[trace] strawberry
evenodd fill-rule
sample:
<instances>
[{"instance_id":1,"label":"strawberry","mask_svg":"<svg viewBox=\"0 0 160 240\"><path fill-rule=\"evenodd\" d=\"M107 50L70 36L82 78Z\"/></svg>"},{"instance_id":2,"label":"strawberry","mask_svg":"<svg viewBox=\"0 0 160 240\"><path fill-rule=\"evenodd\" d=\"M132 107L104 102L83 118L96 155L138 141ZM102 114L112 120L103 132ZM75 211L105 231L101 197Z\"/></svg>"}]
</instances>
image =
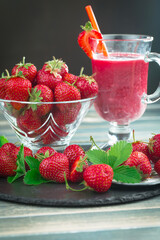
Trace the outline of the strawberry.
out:
<instances>
[{"instance_id":1,"label":"strawberry","mask_svg":"<svg viewBox=\"0 0 160 240\"><path fill-rule=\"evenodd\" d=\"M69 84L74 84L76 81L78 77L78 76L75 75L70 73L65 73L63 76L63 81L66 82L71 83Z\"/></svg>"},{"instance_id":2,"label":"strawberry","mask_svg":"<svg viewBox=\"0 0 160 240\"><path fill-rule=\"evenodd\" d=\"M86 160L85 160L80 156L78 157L77 157L73 164L72 163L70 174L70 178L69 178L71 182L81 182L83 179L83 174L84 170L88 167L88 164Z\"/></svg>"},{"instance_id":3,"label":"strawberry","mask_svg":"<svg viewBox=\"0 0 160 240\"><path fill-rule=\"evenodd\" d=\"M0 79L0 98L3 99L5 98L6 92L6 81L7 77L3 75L5 74L3 72L2 75Z\"/></svg>"},{"instance_id":4,"label":"strawberry","mask_svg":"<svg viewBox=\"0 0 160 240\"><path fill-rule=\"evenodd\" d=\"M151 149L150 151L149 147L146 154L149 159L152 163L156 163L159 159L159 158L153 155Z\"/></svg>"},{"instance_id":5,"label":"strawberry","mask_svg":"<svg viewBox=\"0 0 160 240\"><path fill-rule=\"evenodd\" d=\"M52 104L43 104L43 102L53 102L54 100L54 95L52 91L48 86L42 85L36 85L32 90L31 94L30 95L29 102L42 102L42 104L30 104L30 106L34 112L35 110L39 116L43 116L47 114L51 111L52 107Z\"/></svg>"},{"instance_id":6,"label":"strawberry","mask_svg":"<svg viewBox=\"0 0 160 240\"><path fill-rule=\"evenodd\" d=\"M70 124L74 122L77 118L79 112L81 108L81 104L80 103L78 104L77 102L76 107L77 108L71 108L73 107L68 108L67 111L62 112L57 108L54 109L53 112L54 119L56 123L60 126L65 126L66 124Z\"/></svg>"},{"instance_id":7,"label":"strawberry","mask_svg":"<svg viewBox=\"0 0 160 240\"><path fill-rule=\"evenodd\" d=\"M56 74L60 74L62 76L67 73L68 73L68 67L65 62L64 62L60 59L55 59L57 58L53 57L53 60L48 61L43 65L42 70L45 70L43 71Z\"/></svg>"},{"instance_id":8,"label":"strawberry","mask_svg":"<svg viewBox=\"0 0 160 240\"><path fill-rule=\"evenodd\" d=\"M55 89L55 98L56 102L71 101L76 100L80 100L81 98L81 96L79 90L75 87L67 83L63 82L62 82L58 84Z\"/></svg>"},{"instance_id":9,"label":"strawberry","mask_svg":"<svg viewBox=\"0 0 160 240\"><path fill-rule=\"evenodd\" d=\"M24 56L22 62L19 63L14 66L12 70L12 75L16 75L18 72L22 72L23 76L26 76L24 77L31 81L32 84L35 78L37 73L37 69L35 65L31 63L25 63L25 58Z\"/></svg>"},{"instance_id":10,"label":"strawberry","mask_svg":"<svg viewBox=\"0 0 160 240\"><path fill-rule=\"evenodd\" d=\"M85 155L85 153L83 149L83 148L76 144L71 144L73 145L70 145L67 147L66 148L64 151L64 153L67 157L68 158L70 167L72 166L72 165L78 157L82 157L82 159Z\"/></svg>"},{"instance_id":11,"label":"strawberry","mask_svg":"<svg viewBox=\"0 0 160 240\"><path fill-rule=\"evenodd\" d=\"M12 176L16 174L15 170L17 169L16 160L14 156L13 152L16 147L13 143L5 143L0 149L0 177L5 177Z\"/></svg>"},{"instance_id":12,"label":"strawberry","mask_svg":"<svg viewBox=\"0 0 160 240\"><path fill-rule=\"evenodd\" d=\"M45 147L42 147L36 152L35 157L36 158L40 160L44 159L51 156L52 155L57 151L52 148L48 146L43 146Z\"/></svg>"},{"instance_id":13,"label":"strawberry","mask_svg":"<svg viewBox=\"0 0 160 240\"><path fill-rule=\"evenodd\" d=\"M135 132L133 129L133 137L132 148L132 152L133 152L137 151L142 152L146 155L149 156L147 155L148 153L148 144L138 140L137 142L135 139Z\"/></svg>"},{"instance_id":14,"label":"strawberry","mask_svg":"<svg viewBox=\"0 0 160 240\"><path fill-rule=\"evenodd\" d=\"M5 105L5 110L11 115L16 118L18 117L23 110L23 107L21 110L17 110L11 105L12 104L7 102L3 105Z\"/></svg>"},{"instance_id":15,"label":"strawberry","mask_svg":"<svg viewBox=\"0 0 160 240\"><path fill-rule=\"evenodd\" d=\"M135 151L136 152L132 152L129 158L125 161L124 165L126 165L132 167L134 166L135 167L142 173L143 177L144 178L145 178L149 177L152 171L151 163L150 163L149 159L145 154L141 152Z\"/></svg>"},{"instance_id":16,"label":"strawberry","mask_svg":"<svg viewBox=\"0 0 160 240\"><path fill-rule=\"evenodd\" d=\"M47 62L43 65L42 69L38 71L36 80L37 82L37 84L42 84L48 86L50 89L54 91L55 88L58 83L62 81L62 77L64 74L68 72L68 67L62 60L56 59L53 56L53 60Z\"/></svg>"},{"instance_id":17,"label":"strawberry","mask_svg":"<svg viewBox=\"0 0 160 240\"><path fill-rule=\"evenodd\" d=\"M154 169L158 174L159 176L160 174L160 159L155 163L154 168Z\"/></svg>"},{"instance_id":18,"label":"strawberry","mask_svg":"<svg viewBox=\"0 0 160 240\"><path fill-rule=\"evenodd\" d=\"M133 152L137 151L142 152L146 155L148 154L148 144L146 143L144 143L140 141L136 141L132 142L132 152Z\"/></svg>"},{"instance_id":19,"label":"strawberry","mask_svg":"<svg viewBox=\"0 0 160 240\"><path fill-rule=\"evenodd\" d=\"M44 159L40 164L39 169L41 176L45 179L54 181L58 183L62 183L65 182L64 173L65 173L67 178L69 178L69 162L67 157L62 153L55 152L54 155L53 155L49 157Z\"/></svg>"},{"instance_id":20,"label":"strawberry","mask_svg":"<svg viewBox=\"0 0 160 240\"><path fill-rule=\"evenodd\" d=\"M60 137L55 134L53 130L49 128L49 129L41 134L41 136L40 140L41 140L43 144L48 145L60 140Z\"/></svg>"},{"instance_id":21,"label":"strawberry","mask_svg":"<svg viewBox=\"0 0 160 240\"><path fill-rule=\"evenodd\" d=\"M149 138L149 141L148 147L150 151L151 152L153 157L157 159L160 158L160 134L158 134L154 135L150 140Z\"/></svg>"},{"instance_id":22,"label":"strawberry","mask_svg":"<svg viewBox=\"0 0 160 240\"><path fill-rule=\"evenodd\" d=\"M12 76L7 79L6 86L6 94L5 99L9 100L24 101L28 101L29 97L29 92L31 91L32 85L30 81L22 76L21 74L13 76ZM16 102L11 102L11 105L17 110L19 110L25 106L25 104Z\"/></svg>"},{"instance_id":23,"label":"strawberry","mask_svg":"<svg viewBox=\"0 0 160 240\"><path fill-rule=\"evenodd\" d=\"M46 131L41 135L41 139L43 143L49 145L47 144L51 144L57 141L60 141L62 138L67 136L68 134L68 133L65 127L64 128L56 126L56 124L53 125L55 126L53 126Z\"/></svg>"},{"instance_id":24,"label":"strawberry","mask_svg":"<svg viewBox=\"0 0 160 240\"><path fill-rule=\"evenodd\" d=\"M30 108L28 109L23 112L22 113L17 119L17 123L18 127L27 133L30 131L36 130L40 128L42 123L40 118L37 114L36 112L32 111L32 109Z\"/></svg>"},{"instance_id":25,"label":"strawberry","mask_svg":"<svg viewBox=\"0 0 160 240\"><path fill-rule=\"evenodd\" d=\"M54 93L55 97L55 101L58 102L70 101L79 100L81 99L81 96L79 90L75 87L65 82L60 82L56 87ZM76 108L78 103L69 103L65 104L65 103L63 104L57 104L57 107L63 112L69 111L71 108L74 109Z\"/></svg>"},{"instance_id":26,"label":"strawberry","mask_svg":"<svg viewBox=\"0 0 160 240\"><path fill-rule=\"evenodd\" d=\"M24 159L26 156L30 156L33 157L33 153L31 149L27 147L24 146ZM16 147L13 152L13 154L16 160L18 154L20 150L20 146L18 147Z\"/></svg>"},{"instance_id":27,"label":"strawberry","mask_svg":"<svg viewBox=\"0 0 160 240\"><path fill-rule=\"evenodd\" d=\"M48 86L53 92L55 88L58 83L62 81L62 76L60 74L52 72L46 71L45 71L41 69L41 71L40 69L37 73L36 82L36 84L40 84Z\"/></svg>"},{"instance_id":28,"label":"strawberry","mask_svg":"<svg viewBox=\"0 0 160 240\"><path fill-rule=\"evenodd\" d=\"M30 137L40 136L35 140L38 142L41 144L41 143L46 144L46 145L51 144L56 141L58 141L62 138L67 136L68 134L67 128L65 126L61 125L58 126L55 122L52 116L53 115L48 115L50 116L45 116L45 118L41 118L42 123L43 123L40 128L39 128L32 133L31 131L29 134Z\"/></svg>"},{"instance_id":29,"label":"strawberry","mask_svg":"<svg viewBox=\"0 0 160 240\"><path fill-rule=\"evenodd\" d=\"M113 170L109 165L105 164L94 164L96 165L91 165L85 169L84 174L83 172L83 176L85 183L85 185L92 190L96 191L97 192L105 192L111 187L113 176Z\"/></svg>"},{"instance_id":30,"label":"strawberry","mask_svg":"<svg viewBox=\"0 0 160 240\"><path fill-rule=\"evenodd\" d=\"M75 83L75 85L79 90L81 94L81 97L82 99L87 98L93 97L97 95L98 91L98 85L94 78L91 76L89 76L82 74L83 70L83 67L80 74L80 75Z\"/></svg>"},{"instance_id":31,"label":"strawberry","mask_svg":"<svg viewBox=\"0 0 160 240\"><path fill-rule=\"evenodd\" d=\"M84 25L86 26L81 26L84 31L81 32L78 37L78 43L79 45L82 49L87 55L88 57L92 59L93 57L92 48L90 40L92 38L98 39L102 39L102 34L99 32L93 29L91 24L92 23L88 22Z\"/></svg>"},{"instance_id":32,"label":"strawberry","mask_svg":"<svg viewBox=\"0 0 160 240\"><path fill-rule=\"evenodd\" d=\"M7 154L12 156L13 157L14 157L14 153L13 155L14 150L16 147L16 145L12 143L7 143L3 144L1 148L0 149L1 149L7 153Z\"/></svg>"}]
</instances>

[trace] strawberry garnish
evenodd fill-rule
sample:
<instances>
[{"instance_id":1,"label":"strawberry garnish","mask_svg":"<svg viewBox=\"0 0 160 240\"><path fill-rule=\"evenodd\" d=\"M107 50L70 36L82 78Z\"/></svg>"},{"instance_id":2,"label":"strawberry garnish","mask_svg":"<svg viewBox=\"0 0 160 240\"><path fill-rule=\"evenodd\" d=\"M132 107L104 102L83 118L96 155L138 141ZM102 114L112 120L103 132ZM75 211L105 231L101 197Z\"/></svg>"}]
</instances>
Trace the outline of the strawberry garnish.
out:
<instances>
[{"instance_id":1,"label":"strawberry garnish","mask_svg":"<svg viewBox=\"0 0 160 240\"><path fill-rule=\"evenodd\" d=\"M78 37L78 43L79 45L87 55L88 57L92 59L93 57L92 48L90 40L92 38L98 39L102 39L102 34L99 32L93 29L92 26L90 22L88 22L84 25L86 26L81 26L81 27L84 31L81 32Z\"/></svg>"}]
</instances>

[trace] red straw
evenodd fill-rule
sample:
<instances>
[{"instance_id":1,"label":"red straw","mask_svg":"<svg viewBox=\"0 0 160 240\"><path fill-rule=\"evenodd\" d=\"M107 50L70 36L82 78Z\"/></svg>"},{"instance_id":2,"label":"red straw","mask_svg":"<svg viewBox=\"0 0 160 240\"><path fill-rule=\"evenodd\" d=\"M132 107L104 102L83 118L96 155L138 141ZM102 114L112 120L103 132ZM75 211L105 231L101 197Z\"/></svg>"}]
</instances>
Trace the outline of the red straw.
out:
<instances>
[{"instance_id":1,"label":"red straw","mask_svg":"<svg viewBox=\"0 0 160 240\"><path fill-rule=\"evenodd\" d=\"M96 19L92 8L91 5L87 5L85 8L88 15L90 21L92 25L93 29L98 30L96 31L100 32L100 30Z\"/></svg>"},{"instance_id":2,"label":"red straw","mask_svg":"<svg viewBox=\"0 0 160 240\"><path fill-rule=\"evenodd\" d=\"M92 8L91 5L87 5L85 8L88 15L88 16L93 28L94 29L99 32L101 33L101 32L96 19ZM107 50L105 45L103 43L103 52L104 56L108 56Z\"/></svg>"}]
</instances>

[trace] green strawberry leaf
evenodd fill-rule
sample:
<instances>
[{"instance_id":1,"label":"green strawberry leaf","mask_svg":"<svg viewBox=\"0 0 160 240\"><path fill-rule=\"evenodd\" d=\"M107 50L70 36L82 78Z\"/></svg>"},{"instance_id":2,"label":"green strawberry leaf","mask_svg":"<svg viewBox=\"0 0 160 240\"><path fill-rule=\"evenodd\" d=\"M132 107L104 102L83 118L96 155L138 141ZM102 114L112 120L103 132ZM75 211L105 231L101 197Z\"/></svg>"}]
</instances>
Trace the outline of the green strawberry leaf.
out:
<instances>
[{"instance_id":1,"label":"green strawberry leaf","mask_svg":"<svg viewBox=\"0 0 160 240\"><path fill-rule=\"evenodd\" d=\"M34 169L39 169L40 161L39 160L35 158L30 156L26 156L25 159L26 163L27 163L31 170Z\"/></svg>"},{"instance_id":2,"label":"green strawberry leaf","mask_svg":"<svg viewBox=\"0 0 160 240\"><path fill-rule=\"evenodd\" d=\"M114 169L114 174L113 179L119 182L128 183L139 183L141 180L141 176L140 174L135 167L131 167L123 165L120 166Z\"/></svg>"},{"instance_id":3,"label":"green strawberry leaf","mask_svg":"<svg viewBox=\"0 0 160 240\"><path fill-rule=\"evenodd\" d=\"M23 180L25 184L30 185L38 185L44 183L50 182L52 181L45 180L41 175L39 171L39 169L33 169L28 171L27 171L26 175L25 175Z\"/></svg>"},{"instance_id":4,"label":"green strawberry leaf","mask_svg":"<svg viewBox=\"0 0 160 240\"><path fill-rule=\"evenodd\" d=\"M8 183L12 183L16 180L24 175L25 174L17 172L15 176L9 176L7 179Z\"/></svg>"},{"instance_id":5,"label":"green strawberry leaf","mask_svg":"<svg viewBox=\"0 0 160 240\"><path fill-rule=\"evenodd\" d=\"M7 181L10 183L12 183L17 179L24 175L25 175L26 172L24 158L24 148L23 143L20 147L19 153L18 153L16 161L17 167L16 171L15 169L16 174L15 176L11 176L7 178Z\"/></svg>"},{"instance_id":6,"label":"green strawberry leaf","mask_svg":"<svg viewBox=\"0 0 160 240\"><path fill-rule=\"evenodd\" d=\"M40 161L37 159L33 157L29 156L28 155L25 159L25 160L29 166L30 168L30 169L25 175L23 180L25 184L30 185L38 185L44 183L50 182L52 181L45 180L41 175L39 171L39 169Z\"/></svg>"},{"instance_id":7,"label":"green strawberry leaf","mask_svg":"<svg viewBox=\"0 0 160 240\"><path fill-rule=\"evenodd\" d=\"M20 147L20 148L19 152L17 156L17 160L16 164L17 162L17 167L16 172L22 173L25 174L26 172L25 166L24 155L24 148L23 143Z\"/></svg>"},{"instance_id":8,"label":"green strawberry leaf","mask_svg":"<svg viewBox=\"0 0 160 240\"><path fill-rule=\"evenodd\" d=\"M128 159L132 151L132 144L122 140L123 141L120 141L113 145L108 152L109 164L113 169L115 168L124 162Z\"/></svg>"},{"instance_id":9,"label":"green strawberry leaf","mask_svg":"<svg viewBox=\"0 0 160 240\"><path fill-rule=\"evenodd\" d=\"M104 151L99 149L93 149L95 150L90 150L86 152L86 156L87 155L89 161L93 164L108 164L108 157L107 152Z\"/></svg>"},{"instance_id":10,"label":"green strawberry leaf","mask_svg":"<svg viewBox=\"0 0 160 240\"><path fill-rule=\"evenodd\" d=\"M0 136L0 146L1 148L4 144L9 142L7 138L3 136Z\"/></svg>"}]
</instances>

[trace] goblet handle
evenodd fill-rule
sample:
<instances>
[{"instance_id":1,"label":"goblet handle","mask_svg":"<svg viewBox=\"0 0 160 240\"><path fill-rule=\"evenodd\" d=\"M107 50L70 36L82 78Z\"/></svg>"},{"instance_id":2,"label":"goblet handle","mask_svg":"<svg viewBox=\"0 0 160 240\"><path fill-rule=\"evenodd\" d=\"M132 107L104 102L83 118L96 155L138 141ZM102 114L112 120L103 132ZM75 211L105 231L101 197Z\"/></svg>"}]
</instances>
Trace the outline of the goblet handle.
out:
<instances>
[{"instance_id":1,"label":"goblet handle","mask_svg":"<svg viewBox=\"0 0 160 240\"><path fill-rule=\"evenodd\" d=\"M146 104L149 104L157 102L159 99L160 101L160 82L159 85L155 92L152 94L149 95L145 94L147 93L143 94L142 98L142 102ZM160 65L160 54L156 53L148 53L145 57L144 61L146 62L150 62L154 61L154 62L158 63L159 67Z\"/></svg>"}]
</instances>

